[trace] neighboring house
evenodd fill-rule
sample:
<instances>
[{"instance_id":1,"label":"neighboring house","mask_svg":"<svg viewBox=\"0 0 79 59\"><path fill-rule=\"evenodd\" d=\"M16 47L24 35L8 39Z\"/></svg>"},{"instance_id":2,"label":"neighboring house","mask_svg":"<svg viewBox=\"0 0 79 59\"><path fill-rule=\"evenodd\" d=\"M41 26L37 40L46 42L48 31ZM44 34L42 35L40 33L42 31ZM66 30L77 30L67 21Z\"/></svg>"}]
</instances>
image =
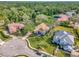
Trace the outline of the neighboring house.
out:
<instances>
[{"instance_id":1,"label":"neighboring house","mask_svg":"<svg viewBox=\"0 0 79 59\"><path fill-rule=\"evenodd\" d=\"M64 21L68 21L69 17L66 15L60 14L62 15L58 15L62 18L58 18L58 21L63 22Z\"/></svg>"},{"instance_id":2,"label":"neighboring house","mask_svg":"<svg viewBox=\"0 0 79 59\"><path fill-rule=\"evenodd\" d=\"M73 50L70 55L72 57L79 57L79 50L77 51Z\"/></svg>"},{"instance_id":3,"label":"neighboring house","mask_svg":"<svg viewBox=\"0 0 79 59\"><path fill-rule=\"evenodd\" d=\"M45 34L49 29L49 27L44 23L42 23L37 26L36 27L34 31L35 34L40 36Z\"/></svg>"},{"instance_id":4,"label":"neighboring house","mask_svg":"<svg viewBox=\"0 0 79 59\"><path fill-rule=\"evenodd\" d=\"M79 23L77 22L76 21L73 27L76 29L79 28Z\"/></svg>"},{"instance_id":5,"label":"neighboring house","mask_svg":"<svg viewBox=\"0 0 79 59\"><path fill-rule=\"evenodd\" d=\"M69 17L70 18L75 15L76 15L76 12L73 10L74 11L66 12L67 17L68 15Z\"/></svg>"},{"instance_id":6,"label":"neighboring house","mask_svg":"<svg viewBox=\"0 0 79 59\"><path fill-rule=\"evenodd\" d=\"M12 24L8 24L8 29L9 33L13 33L17 32L17 30L24 28L24 25L19 23L10 23Z\"/></svg>"},{"instance_id":7,"label":"neighboring house","mask_svg":"<svg viewBox=\"0 0 79 59\"><path fill-rule=\"evenodd\" d=\"M70 35L70 33L63 31L60 31L56 32L52 41L54 43L58 44L60 47L61 48L65 50L66 51L72 52L71 51L73 50L72 46L74 43L74 36Z\"/></svg>"},{"instance_id":8,"label":"neighboring house","mask_svg":"<svg viewBox=\"0 0 79 59\"><path fill-rule=\"evenodd\" d=\"M69 26L73 27L75 29L79 28L79 23L77 22L74 23L71 21Z\"/></svg>"},{"instance_id":9,"label":"neighboring house","mask_svg":"<svg viewBox=\"0 0 79 59\"><path fill-rule=\"evenodd\" d=\"M61 14L57 16L54 16L55 19L59 22L68 21L69 19L69 17L67 15Z\"/></svg>"}]
</instances>

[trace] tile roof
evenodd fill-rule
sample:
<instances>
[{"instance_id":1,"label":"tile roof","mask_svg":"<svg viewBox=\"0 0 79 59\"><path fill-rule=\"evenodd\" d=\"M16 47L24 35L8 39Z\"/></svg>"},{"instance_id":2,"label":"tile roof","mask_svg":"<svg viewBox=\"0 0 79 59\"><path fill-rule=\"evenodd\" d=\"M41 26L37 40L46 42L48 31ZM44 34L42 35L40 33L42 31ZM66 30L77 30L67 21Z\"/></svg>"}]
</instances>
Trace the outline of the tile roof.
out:
<instances>
[{"instance_id":1,"label":"tile roof","mask_svg":"<svg viewBox=\"0 0 79 59\"><path fill-rule=\"evenodd\" d=\"M44 23L42 23L37 26L36 27L34 31L36 33L39 35L45 34L49 29L49 27Z\"/></svg>"},{"instance_id":2,"label":"tile roof","mask_svg":"<svg viewBox=\"0 0 79 59\"><path fill-rule=\"evenodd\" d=\"M44 23L42 23L37 26L36 27L34 31L40 31L38 30L43 31L48 30L50 28Z\"/></svg>"},{"instance_id":3,"label":"tile roof","mask_svg":"<svg viewBox=\"0 0 79 59\"><path fill-rule=\"evenodd\" d=\"M13 33L17 32L18 29L21 29L25 26L23 24L17 23L10 23L12 24L8 24L8 28L10 33Z\"/></svg>"},{"instance_id":4,"label":"tile roof","mask_svg":"<svg viewBox=\"0 0 79 59\"><path fill-rule=\"evenodd\" d=\"M61 17L56 20L61 22L62 21L67 21L69 17L66 15L60 14L62 15L58 15Z\"/></svg>"}]
</instances>

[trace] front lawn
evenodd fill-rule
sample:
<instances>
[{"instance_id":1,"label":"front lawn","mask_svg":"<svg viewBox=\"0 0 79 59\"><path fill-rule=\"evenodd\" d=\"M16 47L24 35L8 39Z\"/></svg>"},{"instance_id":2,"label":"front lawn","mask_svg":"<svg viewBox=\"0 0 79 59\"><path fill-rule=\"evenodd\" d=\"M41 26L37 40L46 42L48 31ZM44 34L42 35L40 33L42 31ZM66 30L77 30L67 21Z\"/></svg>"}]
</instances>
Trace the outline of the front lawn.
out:
<instances>
[{"instance_id":1,"label":"front lawn","mask_svg":"<svg viewBox=\"0 0 79 59\"><path fill-rule=\"evenodd\" d=\"M1 31L0 32L0 39L4 41L8 41L6 40L10 39L10 37L6 35Z\"/></svg>"},{"instance_id":2,"label":"front lawn","mask_svg":"<svg viewBox=\"0 0 79 59\"><path fill-rule=\"evenodd\" d=\"M49 53L53 54L54 49L55 51L56 46L52 44L51 39L50 40L51 36L48 34L50 33L46 34L46 35L41 37L35 36L30 37L29 39L31 46L37 49L45 51Z\"/></svg>"}]
</instances>

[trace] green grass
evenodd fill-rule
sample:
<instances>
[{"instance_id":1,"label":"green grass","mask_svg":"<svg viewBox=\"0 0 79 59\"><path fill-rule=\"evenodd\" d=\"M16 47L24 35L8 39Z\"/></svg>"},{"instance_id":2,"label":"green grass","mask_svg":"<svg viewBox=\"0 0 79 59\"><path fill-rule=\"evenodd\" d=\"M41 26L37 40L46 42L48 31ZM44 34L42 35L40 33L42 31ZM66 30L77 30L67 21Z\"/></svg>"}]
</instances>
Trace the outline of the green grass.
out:
<instances>
[{"instance_id":1,"label":"green grass","mask_svg":"<svg viewBox=\"0 0 79 59\"><path fill-rule=\"evenodd\" d=\"M75 38L75 44L74 45L78 47L79 47L79 39L77 38Z\"/></svg>"},{"instance_id":2,"label":"green grass","mask_svg":"<svg viewBox=\"0 0 79 59\"><path fill-rule=\"evenodd\" d=\"M63 57L67 55L63 52L65 51L59 50L55 52L54 55L59 57Z\"/></svg>"},{"instance_id":3,"label":"green grass","mask_svg":"<svg viewBox=\"0 0 79 59\"><path fill-rule=\"evenodd\" d=\"M6 40L10 39L10 37L6 35L1 31L0 32L0 39L4 41L8 41Z\"/></svg>"},{"instance_id":4,"label":"green grass","mask_svg":"<svg viewBox=\"0 0 79 59\"><path fill-rule=\"evenodd\" d=\"M14 56L17 57L29 57L26 55L16 55L18 56Z\"/></svg>"},{"instance_id":5,"label":"green grass","mask_svg":"<svg viewBox=\"0 0 79 59\"><path fill-rule=\"evenodd\" d=\"M53 32L54 31L62 30L70 33L70 34L75 36L75 34L73 30L73 28L66 27L60 26L56 26L58 27L53 28Z\"/></svg>"},{"instance_id":6,"label":"green grass","mask_svg":"<svg viewBox=\"0 0 79 59\"><path fill-rule=\"evenodd\" d=\"M49 33L47 34L46 35L41 37L35 36L29 38L30 43L32 47L45 51L49 53L53 54L54 49L55 51L56 46L54 46L51 42L51 38L50 40L51 37Z\"/></svg>"},{"instance_id":7,"label":"green grass","mask_svg":"<svg viewBox=\"0 0 79 59\"><path fill-rule=\"evenodd\" d=\"M5 41L10 38L10 37L4 34L3 32L4 30L4 26L1 26L0 29L0 39L4 41Z\"/></svg>"},{"instance_id":8,"label":"green grass","mask_svg":"<svg viewBox=\"0 0 79 59\"><path fill-rule=\"evenodd\" d=\"M65 27L61 26L57 26L59 27L56 27L52 29L51 30L50 32L43 36L39 37L34 35L31 37L29 39L31 46L37 49L42 50L51 54L55 54L55 57L56 56L62 57L67 56L69 56L62 51L61 50L56 53L56 54L53 52L56 50L57 46L58 45L52 44L51 40L52 42L52 38L50 37L52 37L54 32L59 30L63 30L68 32L72 34L72 35L76 35L75 34L72 28Z\"/></svg>"},{"instance_id":9,"label":"green grass","mask_svg":"<svg viewBox=\"0 0 79 59\"><path fill-rule=\"evenodd\" d=\"M25 30L30 31L34 30L35 26L33 23L31 24L25 24Z\"/></svg>"},{"instance_id":10,"label":"green grass","mask_svg":"<svg viewBox=\"0 0 79 59\"><path fill-rule=\"evenodd\" d=\"M44 36L41 37L35 36L30 37L29 39L31 46L39 50L41 50L53 55L62 57L67 56L63 51L58 51L55 55L55 51L57 47L57 45L53 44L52 44L51 40L52 42L52 37L51 39L52 35L50 31L49 33L48 33Z\"/></svg>"}]
</instances>

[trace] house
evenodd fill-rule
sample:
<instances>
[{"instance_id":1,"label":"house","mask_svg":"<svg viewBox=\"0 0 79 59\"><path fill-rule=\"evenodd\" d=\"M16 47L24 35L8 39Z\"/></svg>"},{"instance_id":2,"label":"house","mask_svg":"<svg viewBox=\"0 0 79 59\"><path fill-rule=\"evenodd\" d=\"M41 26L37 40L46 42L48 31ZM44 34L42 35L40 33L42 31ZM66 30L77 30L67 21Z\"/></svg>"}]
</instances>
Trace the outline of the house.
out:
<instances>
[{"instance_id":1,"label":"house","mask_svg":"<svg viewBox=\"0 0 79 59\"><path fill-rule=\"evenodd\" d=\"M64 14L59 14L61 15L57 15L53 17L59 22L68 21L69 19L69 17L68 16Z\"/></svg>"},{"instance_id":2,"label":"house","mask_svg":"<svg viewBox=\"0 0 79 59\"><path fill-rule=\"evenodd\" d=\"M79 28L79 23L77 22L76 21L73 27L76 29Z\"/></svg>"},{"instance_id":3,"label":"house","mask_svg":"<svg viewBox=\"0 0 79 59\"><path fill-rule=\"evenodd\" d=\"M79 28L79 23L77 22L73 22L71 21L69 26L73 27L75 29Z\"/></svg>"},{"instance_id":4,"label":"house","mask_svg":"<svg viewBox=\"0 0 79 59\"><path fill-rule=\"evenodd\" d=\"M79 57L79 51L77 51L73 50L70 55L72 57Z\"/></svg>"},{"instance_id":5,"label":"house","mask_svg":"<svg viewBox=\"0 0 79 59\"><path fill-rule=\"evenodd\" d=\"M66 12L66 15L70 17L68 18L70 18L75 15L76 15L76 14L75 10L71 10L73 11Z\"/></svg>"},{"instance_id":6,"label":"house","mask_svg":"<svg viewBox=\"0 0 79 59\"><path fill-rule=\"evenodd\" d=\"M57 31L55 34L53 39L52 42L59 45L61 49L62 48L64 50L68 51L72 51L73 50L72 46L74 43L74 36L70 35L70 33L63 31Z\"/></svg>"},{"instance_id":7,"label":"house","mask_svg":"<svg viewBox=\"0 0 79 59\"><path fill-rule=\"evenodd\" d=\"M40 36L45 34L49 29L49 27L44 23L42 23L37 26L36 27L34 31L35 34Z\"/></svg>"},{"instance_id":8,"label":"house","mask_svg":"<svg viewBox=\"0 0 79 59\"><path fill-rule=\"evenodd\" d=\"M58 15L61 17L56 20L60 22L67 21L68 21L69 17L66 15L62 14Z\"/></svg>"},{"instance_id":9,"label":"house","mask_svg":"<svg viewBox=\"0 0 79 59\"><path fill-rule=\"evenodd\" d=\"M8 29L9 33L14 33L18 31L16 30L19 30L23 28L24 26L25 25L18 23L16 23L12 22L14 23L8 24Z\"/></svg>"}]
</instances>

